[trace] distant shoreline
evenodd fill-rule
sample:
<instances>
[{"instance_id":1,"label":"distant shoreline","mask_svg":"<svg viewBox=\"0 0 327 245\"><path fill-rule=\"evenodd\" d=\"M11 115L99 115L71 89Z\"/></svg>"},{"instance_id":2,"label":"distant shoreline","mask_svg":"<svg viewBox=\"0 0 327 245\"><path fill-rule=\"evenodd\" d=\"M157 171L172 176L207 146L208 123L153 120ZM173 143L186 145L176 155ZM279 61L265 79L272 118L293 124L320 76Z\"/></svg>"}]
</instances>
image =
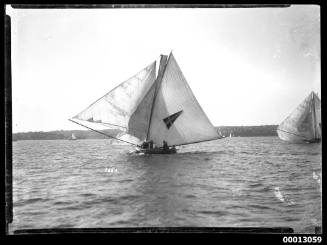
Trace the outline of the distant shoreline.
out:
<instances>
[{"instance_id":1,"label":"distant shoreline","mask_svg":"<svg viewBox=\"0 0 327 245\"><path fill-rule=\"evenodd\" d=\"M107 139L107 137L91 130L57 130L55 131L41 132L43 131L35 132L13 133L12 136L13 141L24 140L59 140L57 139L69 140L73 133L77 139ZM261 126L216 126L217 131L221 136L228 137L249 137L272 136L277 136L277 132L276 132L278 125L263 125ZM110 136L115 137L121 132L120 130L110 129L105 130L100 131Z\"/></svg>"}]
</instances>

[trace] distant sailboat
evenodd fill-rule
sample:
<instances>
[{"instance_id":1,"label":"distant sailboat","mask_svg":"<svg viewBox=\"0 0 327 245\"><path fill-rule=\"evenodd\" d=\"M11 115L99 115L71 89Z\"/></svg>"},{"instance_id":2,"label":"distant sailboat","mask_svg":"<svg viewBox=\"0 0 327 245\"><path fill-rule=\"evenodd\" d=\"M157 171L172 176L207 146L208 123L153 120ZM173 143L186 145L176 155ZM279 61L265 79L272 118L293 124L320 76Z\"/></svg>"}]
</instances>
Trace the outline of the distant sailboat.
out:
<instances>
[{"instance_id":1,"label":"distant sailboat","mask_svg":"<svg viewBox=\"0 0 327 245\"><path fill-rule=\"evenodd\" d=\"M197 101L179 67L172 53L171 52L167 60L167 55L161 55L160 64L157 77L156 74L156 61L155 61L135 75L112 90L85 109L70 120L83 126L82 121L99 125L118 128L129 136L127 137L118 136L120 137L108 136L137 146L138 150L135 152L148 153L176 153L176 146L197 143L205 141L215 140L221 138L213 126Z\"/></svg>"},{"instance_id":2,"label":"distant sailboat","mask_svg":"<svg viewBox=\"0 0 327 245\"><path fill-rule=\"evenodd\" d=\"M299 106L279 125L277 129L277 133L280 139L294 143L313 143L320 142L321 138L321 102L317 95L312 91Z\"/></svg>"},{"instance_id":3,"label":"distant sailboat","mask_svg":"<svg viewBox=\"0 0 327 245\"><path fill-rule=\"evenodd\" d=\"M222 132L218 130L218 134L221 138L225 138L227 136L225 136L221 133Z\"/></svg>"},{"instance_id":4,"label":"distant sailboat","mask_svg":"<svg viewBox=\"0 0 327 245\"><path fill-rule=\"evenodd\" d=\"M77 140L77 138L73 132L71 136L69 139L70 140Z\"/></svg>"}]
</instances>

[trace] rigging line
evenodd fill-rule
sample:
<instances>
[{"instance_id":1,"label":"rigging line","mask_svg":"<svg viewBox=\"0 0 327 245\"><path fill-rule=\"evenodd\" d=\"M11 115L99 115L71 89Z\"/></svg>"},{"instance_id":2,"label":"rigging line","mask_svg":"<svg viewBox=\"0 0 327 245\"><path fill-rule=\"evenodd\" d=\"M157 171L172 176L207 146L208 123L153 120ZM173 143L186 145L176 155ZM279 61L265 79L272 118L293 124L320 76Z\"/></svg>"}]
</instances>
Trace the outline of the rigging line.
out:
<instances>
[{"instance_id":1,"label":"rigging line","mask_svg":"<svg viewBox=\"0 0 327 245\"><path fill-rule=\"evenodd\" d=\"M80 119L77 118L78 120L83 121L90 123L98 124L100 125L107 126L105 127L113 126L127 130L132 130L134 132L138 132L143 133L143 131L137 129L132 127L127 127L123 126L110 123L100 122L102 123L98 122L94 122ZM73 118L75 118L74 116Z\"/></svg>"},{"instance_id":2,"label":"rigging line","mask_svg":"<svg viewBox=\"0 0 327 245\"><path fill-rule=\"evenodd\" d=\"M286 131L285 130L277 129L277 130L290 134L300 137L307 139L305 136L300 135Z\"/></svg>"},{"instance_id":3,"label":"rigging line","mask_svg":"<svg viewBox=\"0 0 327 245\"><path fill-rule=\"evenodd\" d=\"M106 134L102 132L91 128L79 123L74 121L75 120L67 119L79 125L94 131L101 134L106 136L110 138L113 138L120 141L127 143L132 145L139 146L139 145L123 140L117 138Z\"/></svg>"},{"instance_id":4,"label":"rigging line","mask_svg":"<svg viewBox=\"0 0 327 245\"><path fill-rule=\"evenodd\" d=\"M128 128L126 127L114 124L102 122L101 123L99 122L93 122L85 120L83 120L81 121L85 121L91 123L103 125L109 127L110 126L114 126L120 128L122 128L128 130ZM82 119L79 119L77 120L81 120Z\"/></svg>"},{"instance_id":5,"label":"rigging line","mask_svg":"<svg viewBox=\"0 0 327 245\"><path fill-rule=\"evenodd\" d=\"M168 145L169 146L178 146L192 144L204 142L217 140L224 139L222 138L214 138L216 139L212 139L197 141L191 142L182 144Z\"/></svg>"}]
</instances>

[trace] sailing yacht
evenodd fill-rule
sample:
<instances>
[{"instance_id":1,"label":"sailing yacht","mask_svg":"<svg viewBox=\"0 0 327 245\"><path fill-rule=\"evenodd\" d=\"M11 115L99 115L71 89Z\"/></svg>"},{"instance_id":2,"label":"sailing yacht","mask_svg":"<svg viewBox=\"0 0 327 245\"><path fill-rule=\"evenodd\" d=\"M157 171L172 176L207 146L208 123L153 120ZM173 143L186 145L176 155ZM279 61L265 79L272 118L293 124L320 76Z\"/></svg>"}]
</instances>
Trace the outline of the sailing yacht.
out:
<instances>
[{"instance_id":1,"label":"sailing yacht","mask_svg":"<svg viewBox=\"0 0 327 245\"><path fill-rule=\"evenodd\" d=\"M296 109L279 125L277 129L277 133L280 139L290 142L295 143L316 143L321 141L321 102L317 94L312 91Z\"/></svg>"},{"instance_id":2,"label":"sailing yacht","mask_svg":"<svg viewBox=\"0 0 327 245\"><path fill-rule=\"evenodd\" d=\"M70 139L69 137L69 140L77 140L77 138L73 132Z\"/></svg>"},{"instance_id":3,"label":"sailing yacht","mask_svg":"<svg viewBox=\"0 0 327 245\"><path fill-rule=\"evenodd\" d=\"M221 138L196 99L172 53L169 56L161 54L158 72L156 76L156 60L136 74L116 87L71 119L71 121L91 129L93 127L85 126L85 122L105 126L118 128L129 137L122 137L121 134L119 138L108 136L128 143L137 146L136 153L142 153L165 154L176 153L177 146L215 140Z\"/></svg>"}]
</instances>

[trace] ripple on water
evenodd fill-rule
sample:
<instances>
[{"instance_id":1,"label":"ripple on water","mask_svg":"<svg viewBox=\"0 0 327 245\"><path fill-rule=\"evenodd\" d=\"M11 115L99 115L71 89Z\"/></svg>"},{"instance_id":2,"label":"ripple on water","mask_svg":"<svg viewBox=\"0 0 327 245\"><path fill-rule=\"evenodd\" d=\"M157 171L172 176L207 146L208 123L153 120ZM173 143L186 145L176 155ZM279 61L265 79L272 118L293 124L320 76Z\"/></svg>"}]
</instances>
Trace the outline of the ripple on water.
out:
<instances>
[{"instance_id":1,"label":"ripple on water","mask_svg":"<svg viewBox=\"0 0 327 245\"><path fill-rule=\"evenodd\" d=\"M44 198L30 198L32 199L28 199L23 201L24 205L32 204L34 203L45 202L49 200L50 199Z\"/></svg>"},{"instance_id":2,"label":"ripple on water","mask_svg":"<svg viewBox=\"0 0 327 245\"><path fill-rule=\"evenodd\" d=\"M201 210L199 211L198 212L198 213L207 215L220 217L223 216L228 215L229 212L225 211L213 211L205 210Z\"/></svg>"},{"instance_id":3,"label":"ripple on water","mask_svg":"<svg viewBox=\"0 0 327 245\"><path fill-rule=\"evenodd\" d=\"M192 199L196 198L196 196L191 194L187 194L189 195L185 195L185 198Z\"/></svg>"},{"instance_id":4,"label":"ripple on water","mask_svg":"<svg viewBox=\"0 0 327 245\"><path fill-rule=\"evenodd\" d=\"M110 145L106 140L54 141L22 141L13 145L13 164L14 226L18 229L26 228L83 227L126 227L147 225L151 226L186 226L190 224L201 226L229 226L233 224L239 226L253 225L280 226L294 227L296 231L313 232L311 220L316 219L314 226L321 226L321 197L319 184L321 169L321 147L316 145L286 144L276 137L258 137L248 138L238 137L231 140L206 142L182 147L179 154L168 156L137 156L127 153L134 148L128 146ZM106 173L102 171L107 167L118 168L118 173ZM275 195L274 187L280 187L280 194L284 199L284 203ZM292 199L295 204L291 205Z\"/></svg>"}]
</instances>

